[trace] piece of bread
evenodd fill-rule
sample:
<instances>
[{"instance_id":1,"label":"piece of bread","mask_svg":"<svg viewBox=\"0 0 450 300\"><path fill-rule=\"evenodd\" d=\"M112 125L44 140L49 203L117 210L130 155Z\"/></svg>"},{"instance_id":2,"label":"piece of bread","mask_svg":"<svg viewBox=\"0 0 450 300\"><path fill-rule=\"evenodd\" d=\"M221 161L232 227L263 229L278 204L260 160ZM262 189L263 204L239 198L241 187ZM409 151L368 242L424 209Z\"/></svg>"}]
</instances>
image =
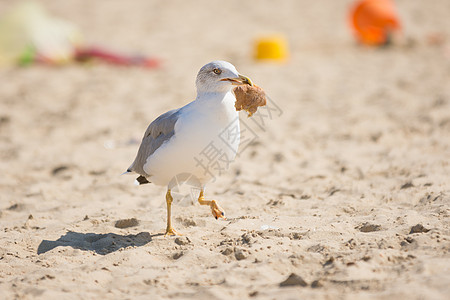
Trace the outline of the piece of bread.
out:
<instances>
[{"instance_id":1,"label":"piece of bread","mask_svg":"<svg viewBox=\"0 0 450 300\"><path fill-rule=\"evenodd\" d=\"M266 96L264 90L256 85L252 86L248 85L240 85L233 89L236 99L235 107L237 111L244 110L249 113L248 117L252 116L257 110L259 106L266 106Z\"/></svg>"}]
</instances>

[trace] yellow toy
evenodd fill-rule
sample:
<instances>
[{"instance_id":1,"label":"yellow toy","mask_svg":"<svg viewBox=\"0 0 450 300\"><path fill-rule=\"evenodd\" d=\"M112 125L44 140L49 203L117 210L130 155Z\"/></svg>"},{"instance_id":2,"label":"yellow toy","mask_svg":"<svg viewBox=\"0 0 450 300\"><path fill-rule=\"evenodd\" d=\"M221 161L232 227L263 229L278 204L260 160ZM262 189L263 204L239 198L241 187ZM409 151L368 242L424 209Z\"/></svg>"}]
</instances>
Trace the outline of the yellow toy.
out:
<instances>
[{"instance_id":1,"label":"yellow toy","mask_svg":"<svg viewBox=\"0 0 450 300\"><path fill-rule=\"evenodd\" d=\"M288 45L287 41L285 37L281 35L268 35L270 36L259 37L255 42L255 59L260 60L285 61L288 57Z\"/></svg>"}]
</instances>

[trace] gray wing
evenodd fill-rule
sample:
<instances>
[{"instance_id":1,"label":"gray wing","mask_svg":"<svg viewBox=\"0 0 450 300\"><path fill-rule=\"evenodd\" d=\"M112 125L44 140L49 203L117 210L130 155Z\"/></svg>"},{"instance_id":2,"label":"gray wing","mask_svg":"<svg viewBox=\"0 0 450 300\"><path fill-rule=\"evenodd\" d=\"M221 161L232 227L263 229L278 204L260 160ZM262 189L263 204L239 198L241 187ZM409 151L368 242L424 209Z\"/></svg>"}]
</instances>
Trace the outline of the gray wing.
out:
<instances>
[{"instance_id":1,"label":"gray wing","mask_svg":"<svg viewBox=\"0 0 450 300\"><path fill-rule=\"evenodd\" d=\"M144 166L149 156L151 156L162 144L170 139L174 134L174 130L175 124L179 117L180 112L180 108L166 112L153 121L148 127L145 133L140 146L136 157L134 161L131 165L127 170L127 172L134 172L141 175L145 177L151 176L151 174L147 174L143 169Z\"/></svg>"}]
</instances>

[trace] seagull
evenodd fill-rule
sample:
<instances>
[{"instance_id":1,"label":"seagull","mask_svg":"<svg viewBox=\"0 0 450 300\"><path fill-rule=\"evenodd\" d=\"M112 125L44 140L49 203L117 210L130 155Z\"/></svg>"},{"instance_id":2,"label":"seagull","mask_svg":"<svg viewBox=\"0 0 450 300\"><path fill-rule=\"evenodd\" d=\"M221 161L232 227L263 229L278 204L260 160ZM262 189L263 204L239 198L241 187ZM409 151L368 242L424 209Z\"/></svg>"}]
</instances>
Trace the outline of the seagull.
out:
<instances>
[{"instance_id":1,"label":"seagull","mask_svg":"<svg viewBox=\"0 0 450 300\"><path fill-rule=\"evenodd\" d=\"M225 218L225 213L215 200L205 200L204 193L205 185L224 169L235 159L240 140L239 116L235 106L236 98L232 91L235 85L254 85L248 77L241 75L231 63L224 61L213 61L203 66L198 73L196 80L197 95L195 100L180 108L171 110L161 115L152 122L146 130L134 161L125 173L135 173L139 175L136 180L139 185L151 182L157 185L167 186L166 200L167 208L167 225L165 235L181 235L172 227L171 218L171 208L173 200L170 190L182 181L188 182L200 190L198 201L201 205L209 205L214 218Z\"/></svg>"}]
</instances>

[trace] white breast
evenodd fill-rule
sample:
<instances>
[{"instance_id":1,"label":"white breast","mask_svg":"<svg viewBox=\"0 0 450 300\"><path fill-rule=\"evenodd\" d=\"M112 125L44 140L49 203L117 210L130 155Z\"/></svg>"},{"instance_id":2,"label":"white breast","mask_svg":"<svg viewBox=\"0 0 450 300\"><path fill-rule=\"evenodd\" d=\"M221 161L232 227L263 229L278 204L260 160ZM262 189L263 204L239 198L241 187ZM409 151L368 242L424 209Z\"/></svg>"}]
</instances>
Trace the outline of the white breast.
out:
<instances>
[{"instance_id":1,"label":"white breast","mask_svg":"<svg viewBox=\"0 0 450 300\"><path fill-rule=\"evenodd\" d=\"M144 167L145 172L153 176L149 179L154 183L160 185L167 185L175 176L188 173L196 176L202 186L212 179L224 173L234 159L238 150L240 139L240 132L238 114L234 106L235 96L230 92L217 96L221 99L197 100L192 102L182 108L180 116L175 126L175 134L168 142L164 144L149 157Z\"/></svg>"}]
</instances>

